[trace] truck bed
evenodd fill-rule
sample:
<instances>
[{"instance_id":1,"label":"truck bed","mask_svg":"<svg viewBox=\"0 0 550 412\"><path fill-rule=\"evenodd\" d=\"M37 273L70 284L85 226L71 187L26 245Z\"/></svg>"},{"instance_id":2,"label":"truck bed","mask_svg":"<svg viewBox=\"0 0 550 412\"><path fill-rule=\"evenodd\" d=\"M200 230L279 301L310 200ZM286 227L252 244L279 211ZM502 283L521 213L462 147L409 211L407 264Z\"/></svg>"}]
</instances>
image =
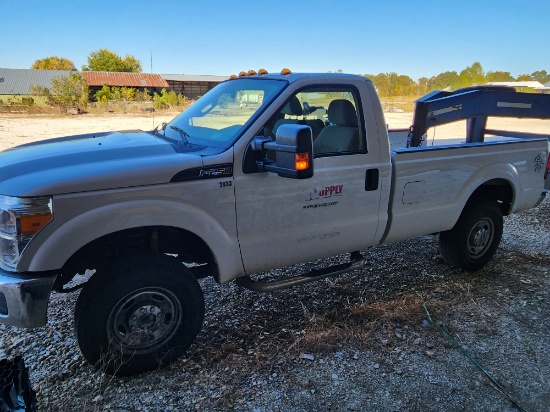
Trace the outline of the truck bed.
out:
<instances>
[{"instance_id":1,"label":"truck bed","mask_svg":"<svg viewBox=\"0 0 550 412\"><path fill-rule=\"evenodd\" d=\"M396 148L392 150L392 194L388 208L389 221L382 242L393 242L451 229L458 219L468 198L475 189L488 181L493 185L512 184L513 200L509 212L517 212L534 206L540 198L543 182L532 178L539 167L545 167L546 159L541 157L546 153L548 142L545 138L534 138L523 140L507 138L493 142L453 144L449 145L407 148ZM515 199L522 199L521 203Z\"/></svg>"},{"instance_id":2,"label":"truck bed","mask_svg":"<svg viewBox=\"0 0 550 412\"><path fill-rule=\"evenodd\" d=\"M511 132L500 130L486 130L487 134L484 138L485 142L515 141L519 139L531 139L548 138L550 142L550 136L531 133ZM453 136L448 138L446 135L438 136L433 136L433 133L430 131L429 135L423 145L423 147L456 145L466 143L466 136L459 137ZM409 132L409 129L405 128L401 128L397 129L388 129L388 133L391 150L402 149L406 149Z\"/></svg>"}]
</instances>

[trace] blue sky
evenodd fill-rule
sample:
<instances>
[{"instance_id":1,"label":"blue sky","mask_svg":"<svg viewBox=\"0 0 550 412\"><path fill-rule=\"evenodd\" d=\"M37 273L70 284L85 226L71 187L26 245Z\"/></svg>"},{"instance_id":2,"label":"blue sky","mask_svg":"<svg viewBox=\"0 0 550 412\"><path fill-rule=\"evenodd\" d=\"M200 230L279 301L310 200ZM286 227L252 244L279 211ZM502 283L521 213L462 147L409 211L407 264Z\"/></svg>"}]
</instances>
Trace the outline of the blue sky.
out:
<instances>
[{"instance_id":1,"label":"blue sky","mask_svg":"<svg viewBox=\"0 0 550 412\"><path fill-rule=\"evenodd\" d=\"M397 0L328 1L324 0L247 0L194 0L116 1L0 0L0 68L29 68L35 60L54 55L72 60L78 69L87 63L87 56L93 51L106 48L121 55L132 54L141 61L145 72L151 72L151 54L153 72L165 74L202 74L227 75L243 70L264 68L273 73L287 66L293 71L322 72L341 70L357 74L391 72L409 75L415 80L423 76L429 77L445 71L460 71L478 60L486 71L509 71L514 76L539 70L550 71L550 0L441 0L437 1Z\"/></svg>"}]
</instances>

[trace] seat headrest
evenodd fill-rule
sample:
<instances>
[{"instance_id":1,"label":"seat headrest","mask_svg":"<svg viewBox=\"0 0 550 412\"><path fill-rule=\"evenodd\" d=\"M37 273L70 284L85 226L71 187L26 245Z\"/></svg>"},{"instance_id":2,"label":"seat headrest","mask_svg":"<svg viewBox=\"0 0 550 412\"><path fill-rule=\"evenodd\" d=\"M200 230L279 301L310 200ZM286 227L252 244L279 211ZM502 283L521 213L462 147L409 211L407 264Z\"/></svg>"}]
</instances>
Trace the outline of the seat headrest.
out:
<instances>
[{"instance_id":1,"label":"seat headrest","mask_svg":"<svg viewBox=\"0 0 550 412\"><path fill-rule=\"evenodd\" d=\"M282 114L297 116L301 116L303 114L303 110L301 104L299 100L295 95L283 108L281 111Z\"/></svg>"},{"instance_id":2,"label":"seat headrest","mask_svg":"<svg viewBox=\"0 0 550 412\"><path fill-rule=\"evenodd\" d=\"M330 122L340 126L357 127L358 123L355 108L349 100L341 99L339 100L333 100L329 105L327 113Z\"/></svg>"}]
</instances>

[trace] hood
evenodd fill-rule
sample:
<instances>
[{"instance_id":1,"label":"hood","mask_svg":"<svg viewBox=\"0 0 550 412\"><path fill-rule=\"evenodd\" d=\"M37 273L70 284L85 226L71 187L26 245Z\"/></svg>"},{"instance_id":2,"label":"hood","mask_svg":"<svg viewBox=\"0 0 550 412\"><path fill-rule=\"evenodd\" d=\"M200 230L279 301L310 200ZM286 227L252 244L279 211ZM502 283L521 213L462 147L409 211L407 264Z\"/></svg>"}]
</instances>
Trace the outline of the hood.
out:
<instances>
[{"instance_id":1,"label":"hood","mask_svg":"<svg viewBox=\"0 0 550 412\"><path fill-rule=\"evenodd\" d=\"M155 136L141 131L109 132L65 137L37 142L12 148L0 153L0 194L12 196L29 196L50 195L166 183L177 173L187 169L202 166L202 161L199 150L190 148L186 152L177 146Z\"/></svg>"}]
</instances>

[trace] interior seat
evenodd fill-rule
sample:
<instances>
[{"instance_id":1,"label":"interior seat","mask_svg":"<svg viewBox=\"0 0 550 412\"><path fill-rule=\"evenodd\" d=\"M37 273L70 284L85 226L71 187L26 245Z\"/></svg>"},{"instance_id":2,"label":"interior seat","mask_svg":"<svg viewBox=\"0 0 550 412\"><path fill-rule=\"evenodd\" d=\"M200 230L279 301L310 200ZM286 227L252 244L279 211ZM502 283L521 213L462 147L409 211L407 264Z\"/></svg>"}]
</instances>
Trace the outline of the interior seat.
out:
<instances>
[{"instance_id":1,"label":"interior seat","mask_svg":"<svg viewBox=\"0 0 550 412\"><path fill-rule=\"evenodd\" d=\"M348 100L341 99L334 100L329 104L327 112L328 119L331 124L323 128L314 142L314 153L348 152L350 151L359 150L359 138L357 114L354 105Z\"/></svg>"},{"instance_id":2,"label":"interior seat","mask_svg":"<svg viewBox=\"0 0 550 412\"><path fill-rule=\"evenodd\" d=\"M301 104L298 98L295 96L281 109L280 114L284 117L277 120L273 127L273 135L276 135L276 132L279 126L283 124L306 124L303 120L296 118L284 118L287 116L293 116L297 117L303 115L303 109Z\"/></svg>"}]
</instances>

